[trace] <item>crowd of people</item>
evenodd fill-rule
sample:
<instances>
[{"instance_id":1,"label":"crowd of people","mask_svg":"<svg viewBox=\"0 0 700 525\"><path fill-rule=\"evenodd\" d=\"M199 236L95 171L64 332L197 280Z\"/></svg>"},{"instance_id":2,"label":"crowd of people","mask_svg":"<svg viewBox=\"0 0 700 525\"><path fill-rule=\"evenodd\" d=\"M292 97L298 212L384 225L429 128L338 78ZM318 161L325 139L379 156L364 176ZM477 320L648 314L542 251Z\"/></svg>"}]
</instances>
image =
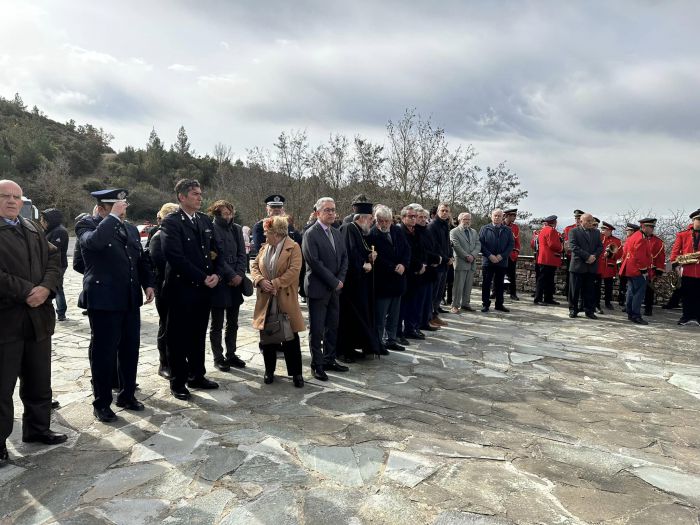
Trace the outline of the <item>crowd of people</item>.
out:
<instances>
[{"instance_id":1,"label":"crowd of people","mask_svg":"<svg viewBox=\"0 0 700 525\"><path fill-rule=\"evenodd\" d=\"M205 375L207 331L215 367L224 372L247 365L236 353L239 311L245 296L255 295L253 326L259 332L265 384L274 383L278 353L283 353L294 387L304 387L300 333L307 329L313 378L329 381L328 371L345 372L358 360L405 351L407 346L448 325L444 314L460 315L477 310L471 306L472 288L481 259L481 312L509 312L504 299L507 290L512 301L519 301L516 272L521 246L516 209L491 211L490 223L475 231L470 213L460 213L454 224L449 204L441 203L430 211L415 202L395 211L360 194L353 202L353 211L342 220L333 197L319 197L307 222L299 232L284 211L285 197L273 194L265 200L268 215L248 230L234 223L235 207L231 202L216 199L203 214L200 182L184 178L175 185L176 202L163 204L144 251L137 228L126 220L128 189L107 189L91 193L98 203L92 213L77 217L73 268L84 275L78 305L87 311L91 329L89 353L95 418L103 422L114 422L113 391L117 390L116 405L131 411L145 410L135 394L140 341L140 307L155 300L158 316L159 375L169 381L171 395L180 400L190 399L190 389L216 389L219 385ZM68 238L59 210L43 210L40 224L20 217L22 190L15 182L0 180L0 364L0 464L9 460L5 443L13 424L13 393L18 377L24 410L23 440L55 445L67 439L49 428L52 403L50 369L51 337L56 322L67 319L62 279L67 267ZM576 209L575 222L559 234L556 215L545 218L532 239L536 270L535 306L556 305L556 269L566 264L566 293L570 317L597 318L603 300L606 308L612 308L613 280L618 277L625 292L624 308L631 323L643 324L642 303L649 313L654 300L652 284L667 268L664 244L653 233L656 220L648 217L628 226L624 244L613 233L616 227ZM700 324L700 210L694 211L688 228L678 234L670 255L671 270L680 274L683 312L678 324ZM307 317L303 314L300 302L306 303Z\"/></svg>"}]
</instances>

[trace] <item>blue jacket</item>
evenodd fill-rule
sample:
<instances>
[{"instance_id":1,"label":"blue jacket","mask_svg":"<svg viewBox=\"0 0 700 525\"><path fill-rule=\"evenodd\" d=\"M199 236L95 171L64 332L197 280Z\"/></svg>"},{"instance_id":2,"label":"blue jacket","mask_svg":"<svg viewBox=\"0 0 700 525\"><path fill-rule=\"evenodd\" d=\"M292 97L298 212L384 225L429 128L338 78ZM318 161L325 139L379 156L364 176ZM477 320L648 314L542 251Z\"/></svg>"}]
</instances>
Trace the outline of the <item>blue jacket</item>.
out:
<instances>
[{"instance_id":1,"label":"blue jacket","mask_svg":"<svg viewBox=\"0 0 700 525\"><path fill-rule=\"evenodd\" d=\"M482 263L483 267L495 264L487 258L491 255L502 255L502 260L495 266L507 267L510 254L514 247L515 240L511 229L507 225L496 226L493 224L487 224L480 229L479 238L481 245L481 252L483 256Z\"/></svg>"},{"instance_id":2,"label":"blue jacket","mask_svg":"<svg viewBox=\"0 0 700 525\"><path fill-rule=\"evenodd\" d=\"M83 290L80 295L78 305L89 310L125 311L140 307L143 303L142 289L154 286L150 265L144 255L137 228L129 223L122 223L115 217L110 215L104 218L99 216L82 218L75 226L84 267Z\"/></svg>"}]
</instances>

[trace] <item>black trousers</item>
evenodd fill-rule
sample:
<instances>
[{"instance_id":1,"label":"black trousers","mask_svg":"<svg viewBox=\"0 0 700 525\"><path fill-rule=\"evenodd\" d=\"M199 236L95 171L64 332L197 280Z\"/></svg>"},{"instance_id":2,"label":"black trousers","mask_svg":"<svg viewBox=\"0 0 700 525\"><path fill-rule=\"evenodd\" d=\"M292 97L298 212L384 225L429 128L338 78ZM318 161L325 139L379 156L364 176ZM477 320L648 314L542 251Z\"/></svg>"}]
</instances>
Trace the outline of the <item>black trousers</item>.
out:
<instances>
[{"instance_id":1,"label":"black trousers","mask_svg":"<svg viewBox=\"0 0 700 525\"><path fill-rule=\"evenodd\" d=\"M94 398L93 405L97 408L105 408L110 406L112 402L112 391L114 371L116 365L119 379L119 392L117 398L121 401L128 401L134 398L140 340L140 310L137 308L126 311L87 310L92 331L91 344L91 368Z\"/></svg>"},{"instance_id":2,"label":"black trousers","mask_svg":"<svg viewBox=\"0 0 700 525\"><path fill-rule=\"evenodd\" d=\"M626 276L621 275L619 279L618 294L618 303L621 307L626 305L626 298L627 284L628 280Z\"/></svg>"},{"instance_id":3,"label":"black trousers","mask_svg":"<svg viewBox=\"0 0 700 525\"><path fill-rule=\"evenodd\" d=\"M534 302L552 302L555 291L555 280L557 268L558 267L546 265L537 265L539 269L537 278Z\"/></svg>"},{"instance_id":4,"label":"black trousers","mask_svg":"<svg viewBox=\"0 0 700 525\"><path fill-rule=\"evenodd\" d=\"M224 350L222 344L222 333L225 316L226 324L224 338L226 349L225 358L228 359L234 356L236 352L238 324L240 305L238 304L225 308L211 307L210 341L215 362L222 362L224 359Z\"/></svg>"},{"instance_id":5,"label":"black trousers","mask_svg":"<svg viewBox=\"0 0 700 525\"><path fill-rule=\"evenodd\" d=\"M516 276L517 260L515 261L508 259L507 276L510 282L509 287L509 292L510 296L517 296L517 281L516 283L517 274Z\"/></svg>"},{"instance_id":6,"label":"black trousers","mask_svg":"<svg viewBox=\"0 0 700 525\"><path fill-rule=\"evenodd\" d=\"M689 277L683 276L681 279L681 289L683 313L683 317L689 319L694 319L700 322L700 278Z\"/></svg>"},{"instance_id":7,"label":"black trousers","mask_svg":"<svg viewBox=\"0 0 700 525\"><path fill-rule=\"evenodd\" d=\"M167 342L168 360L172 376L171 387L181 389L189 379L201 379L206 373L205 358L206 334L210 310L210 293L201 286L181 296L175 294L179 291L174 290L168 314L167 325Z\"/></svg>"},{"instance_id":8,"label":"black trousers","mask_svg":"<svg viewBox=\"0 0 700 525\"><path fill-rule=\"evenodd\" d=\"M653 283L648 281L644 297L645 315L652 315L652 308L654 304L655 300L655 292L654 288Z\"/></svg>"},{"instance_id":9,"label":"black trousers","mask_svg":"<svg viewBox=\"0 0 700 525\"><path fill-rule=\"evenodd\" d=\"M493 281L495 297L495 303L496 307L502 307L504 303L504 278L508 267L506 267L490 264L483 267L482 300L482 305L485 307L489 307L491 303L490 299L491 285Z\"/></svg>"},{"instance_id":10,"label":"black trousers","mask_svg":"<svg viewBox=\"0 0 700 525\"><path fill-rule=\"evenodd\" d=\"M311 367L322 366L335 362L336 358L337 338L339 318L339 295L335 292L331 292L327 298L307 298L309 317L309 346L311 354Z\"/></svg>"},{"instance_id":11,"label":"black trousers","mask_svg":"<svg viewBox=\"0 0 700 525\"><path fill-rule=\"evenodd\" d=\"M167 349L167 323L169 304L160 295L156 295L155 302L156 308L159 315L159 323L157 335L157 346L159 354L159 360L161 368L168 368Z\"/></svg>"},{"instance_id":12,"label":"black trousers","mask_svg":"<svg viewBox=\"0 0 700 525\"><path fill-rule=\"evenodd\" d=\"M287 369L287 375L294 376L302 374L302 360L299 335L295 331L294 339L280 344L267 345L259 344L264 360L266 373L270 374L274 373L276 369L277 353L279 350L283 350Z\"/></svg>"},{"instance_id":13,"label":"black trousers","mask_svg":"<svg viewBox=\"0 0 700 525\"><path fill-rule=\"evenodd\" d=\"M582 298L583 309L587 315L595 312L595 293L594 284L596 275L592 273L581 273L569 272L569 281L571 286L569 307L570 311L576 312L580 311L580 303Z\"/></svg>"},{"instance_id":14,"label":"black trousers","mask_svg":"<svg viewBox=\"0 0 700 525\"><path fill-rule=\"evenodd\" d=\"M13 392L19 377L20 383L19 395L24 407L22 430L25 437L49 431L52 395L51 386L51 337L38 341L22 340L5 343L0 343L0 445L4 444L12 431L14 418Z\"/></svg>"}]
</instances>

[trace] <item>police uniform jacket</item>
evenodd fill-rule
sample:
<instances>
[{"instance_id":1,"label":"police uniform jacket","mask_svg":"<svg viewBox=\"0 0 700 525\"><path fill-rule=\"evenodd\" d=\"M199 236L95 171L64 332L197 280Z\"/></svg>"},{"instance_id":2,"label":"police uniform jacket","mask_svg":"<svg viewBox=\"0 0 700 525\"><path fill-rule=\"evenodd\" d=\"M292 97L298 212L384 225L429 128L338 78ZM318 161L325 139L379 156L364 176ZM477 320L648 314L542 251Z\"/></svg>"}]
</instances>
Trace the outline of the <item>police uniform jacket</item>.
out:
<instances>
[{"instance_id":1,"label":"police uniform jacket","mask_svg":"<svg viewBox=\"0 0 700 525\"><path fill-rule=\"evenodd\" d=\"M78 306L90 310L117 311L126 311L140 307L143 303L142 289L155 286L150 264L144 254L137 228L131 224L121 221L111 214L104 218L99 216L85 217L76 224L75 229L79 244L84 267L83 278L83 290L79 297Z\"/></svg>"},{"instance_id":2,"label":"police uniform jacket","mask_svg":"<svg viewBox=\"0 0 700 525\"><path fill-rule=\"evenodd\" d=\"M53 334L55 323L55 312L50 297L39 307L33 308L26 304L26 298L34 286L43 286L55 293L61 283L60 253L55 247L47 242L41 228L33 222L20 217L20 227L11 225L0 218L0 320L0 343L12 342L27 339L31 333L31 340L41 341Z\"/></svg>"},{"instance_id":3,"label":"police uniform jacket","mask_svg":"<svg viewBox=\"0 0 700 525\"><path fill-rule=\"evenodd\" d=\"M194 224L183 210L179 210L168 215L161 223L161 242L166 261L165 280L162 292L166 298L177 295L179 301L187 302L191 298L198 297L200 293L208 293L209 289L203 282L209 275L217 274L227 283L233 276L232 270L219 255L223 253L220 243L214 233L213 223L207 215L196 212L196 220Z\"/></svg>"}]
</instances>

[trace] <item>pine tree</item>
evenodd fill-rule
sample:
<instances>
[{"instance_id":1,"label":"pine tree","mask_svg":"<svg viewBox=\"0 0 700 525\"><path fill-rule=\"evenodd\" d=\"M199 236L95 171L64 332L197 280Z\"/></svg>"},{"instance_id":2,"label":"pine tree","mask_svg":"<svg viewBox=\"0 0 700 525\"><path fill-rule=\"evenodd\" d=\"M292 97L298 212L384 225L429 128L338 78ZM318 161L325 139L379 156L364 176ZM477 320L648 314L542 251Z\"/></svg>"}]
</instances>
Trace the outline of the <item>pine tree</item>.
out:
<instances>
[{"instance_id":1,"label":"pine tree","mask_svg":"<svg viewBox=\"0 0 700 525\"><path fill-rule=\"evenodd\" d=\"M173 147L177 154L181 156L185 156L189 153L190 145L187 134L183 125L179 129L177 136L177 140Z\"/></svg>"}]
</instances>

